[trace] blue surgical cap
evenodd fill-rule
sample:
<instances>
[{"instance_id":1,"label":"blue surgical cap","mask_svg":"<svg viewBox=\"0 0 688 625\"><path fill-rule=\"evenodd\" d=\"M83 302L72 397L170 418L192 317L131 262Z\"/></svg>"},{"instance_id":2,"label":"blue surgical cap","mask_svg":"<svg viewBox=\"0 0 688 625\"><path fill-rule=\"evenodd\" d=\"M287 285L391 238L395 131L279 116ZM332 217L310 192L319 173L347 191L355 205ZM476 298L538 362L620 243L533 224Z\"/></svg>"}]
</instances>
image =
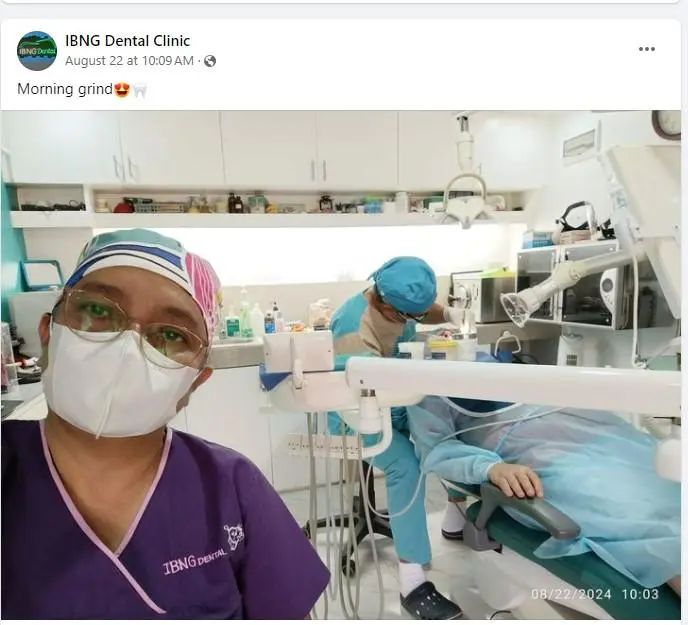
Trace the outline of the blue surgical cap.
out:
<instances>
[{"instance_id":1,"label":"blue surgical cap","mask_svg":"<svg viewBox=\"0 0 688 625\"><path fill-rule=\"evenodd\" d=\"M435 301L437 296L437 286L435 273L427 263L420 258L412 257L397 257L388 261L374 273L370 277L375 283L377 289L383 301L399 312L411 315L418 315L427 312Z\"/></svg>"}]
</instances>

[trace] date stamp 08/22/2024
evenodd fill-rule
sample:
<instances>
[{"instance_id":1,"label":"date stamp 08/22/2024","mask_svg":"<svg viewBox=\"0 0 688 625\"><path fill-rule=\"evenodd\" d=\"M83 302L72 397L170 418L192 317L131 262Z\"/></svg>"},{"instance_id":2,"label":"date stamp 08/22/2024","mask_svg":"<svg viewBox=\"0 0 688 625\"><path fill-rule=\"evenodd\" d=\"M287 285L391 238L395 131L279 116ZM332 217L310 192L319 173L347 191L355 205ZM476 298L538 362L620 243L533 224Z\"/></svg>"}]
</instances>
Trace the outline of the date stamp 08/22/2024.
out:
<instances>
[{"instance_id":1,"label":"date stamp 08/22/2024","mask_svg":"<svg viewBox=\"0 0 688 625\"><path fill-rule=\"evenodd\" d=\"M594 601L600 601L616 599L635 601L644 601L658 599L660 594L658 588L628 588L620 589L614 592L609 589L582 588L582 589L570 587L568 588L537 588L531 590L531 597L533 600L558 601L574 601L586 599ZM620 595L615 596L616 592Z\"/></svg>"}]
</instances>

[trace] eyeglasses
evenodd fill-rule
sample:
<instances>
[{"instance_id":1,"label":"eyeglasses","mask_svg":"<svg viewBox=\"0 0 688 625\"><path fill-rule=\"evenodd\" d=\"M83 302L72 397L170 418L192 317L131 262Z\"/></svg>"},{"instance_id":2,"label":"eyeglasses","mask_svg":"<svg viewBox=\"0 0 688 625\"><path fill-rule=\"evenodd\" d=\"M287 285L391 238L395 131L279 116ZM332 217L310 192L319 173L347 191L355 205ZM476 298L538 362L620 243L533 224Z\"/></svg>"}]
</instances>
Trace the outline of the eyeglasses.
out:
<instances>
[{"instance_id":1,"label":"eyeglasses","mask_svg":"<svg viewBox=\"0 0 688 625\"><path fill-rule=\"evenodd\" d=\"M414 321L420 323L422 322L426 315L427 314L418 315L414 315L403 313L396 311L400 318L404 319L406 321Z\"/></svg>"},{"instance_id":2,"label":"eyeglasses","mask_svg":"<svg viewBox=\"0 0 688 625\"><path fill-rule=\"evenodd\" d=\"M109 342L118 338L122 333L131 328L134 323L120 305L101 294L78 290L68 290L56 307L56 321L68 328L78 336L92 342ZM165 323L139 325L140 348L144 356L154 364L167 368L180 368L186 366L200 368L209 344L187 328Z\"/></svg>"},{"instance_id":3,"label":"eyeglasses","mask_svg":"<svg viewBox=\"0 0 688 625\"><path fill-rule=\"evenodd\" d=\"M404 321L414 321L419 323L423 321L427 313L416 315L401 312L385 301L377 288L375 288L374 293L379 302L383 304L393 311L399 320Z\"/></svg>"}]
</instances>

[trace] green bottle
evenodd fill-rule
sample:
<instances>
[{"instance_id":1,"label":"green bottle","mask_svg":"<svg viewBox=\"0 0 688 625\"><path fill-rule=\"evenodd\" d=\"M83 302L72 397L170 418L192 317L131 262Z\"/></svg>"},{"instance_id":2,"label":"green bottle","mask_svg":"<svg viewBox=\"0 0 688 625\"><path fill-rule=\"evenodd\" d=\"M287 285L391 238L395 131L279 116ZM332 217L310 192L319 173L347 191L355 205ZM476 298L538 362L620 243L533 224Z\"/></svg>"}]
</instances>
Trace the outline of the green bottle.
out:
<instances>
[{"instance_id":1,"label":"green bottle","mask_svg":"<svg viewBox=\"0 0 688 625\"><path fill-rule=\"evenodd\" d=\"M241 331L240 320L239 316L235 312L233 306L230 306L229 313L225 320L226 334L228 338L241 336Z\"/></svg>"},{"instance_id":2,"label":"green bottle","mask_svg":"<svg viewBox=\"0 0 688 625\"><path fill-rule=\"evenodd\" d=\"M248 339L254 336L251 320L251 309L246 289L244 287L241 292L242 300L240 303L239 319L240 329L240 337Z\"/></svg>"}]
</instances>

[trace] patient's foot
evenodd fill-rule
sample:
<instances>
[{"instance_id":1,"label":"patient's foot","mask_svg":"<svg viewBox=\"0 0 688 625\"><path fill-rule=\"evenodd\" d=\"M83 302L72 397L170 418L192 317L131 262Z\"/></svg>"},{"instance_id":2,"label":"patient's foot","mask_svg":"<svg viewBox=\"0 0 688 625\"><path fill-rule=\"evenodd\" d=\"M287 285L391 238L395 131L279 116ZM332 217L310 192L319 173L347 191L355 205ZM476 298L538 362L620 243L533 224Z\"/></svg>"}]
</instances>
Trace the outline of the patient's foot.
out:
<instances>
[{"instance_id":1,"label":"patient's foot","mask_svg":"<svg viewBox=\"0 0 688 625\"><path fill-rule=\"evenodd\" d=\"M432 582L426 581L404 597L403 593L400 597L402 607L413 617L420 620L453 620L461 618L463 613L459 606L438 592Z\"/></svg>"},{"instance_id":2,"label":"patient's foot","mask_svg":"<svg viewBox=\"0 0 688 625\"><path fill-rule=\"evenodd\" d=\"M465 513L466 501L458 501L448 501L441 527L442 535L446 540L463 540L463 530L466 522Z\"/></svg>"}]
</instances>

